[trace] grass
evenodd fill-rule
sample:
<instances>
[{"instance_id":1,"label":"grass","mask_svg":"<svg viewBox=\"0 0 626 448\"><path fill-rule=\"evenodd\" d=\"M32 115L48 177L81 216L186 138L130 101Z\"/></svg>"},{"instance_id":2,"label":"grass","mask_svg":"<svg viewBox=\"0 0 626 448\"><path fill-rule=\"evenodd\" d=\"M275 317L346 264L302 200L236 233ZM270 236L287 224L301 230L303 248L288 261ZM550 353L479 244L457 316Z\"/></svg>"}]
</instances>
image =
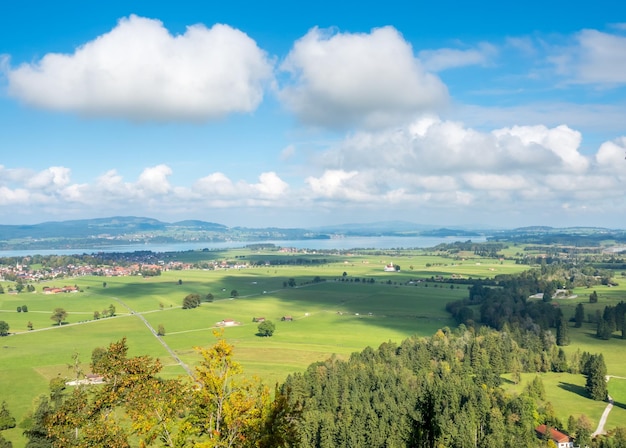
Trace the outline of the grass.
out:
<instances>
[{"instance_id":1,"label":"grass","mask_svg":"<svg viewBox=\"0 0 626 448\"><path fill-rule=\"evenodd\" d=\"M522 392L523 388L537 376L541 379L545 390L545 399L544 404L550 402L553 406L556 417L566 426L570 414L577 418L584 413L596 426L606 406L606 402L595 401L587 397L585 390L585 377L581 375L565 373L543 373L539 374L531 373L522 374L522 379L520 383L516 385L509 383L504 386L509 391L518 393Z\"/></svg>"},{"instance_id":2,"label":"grass","mask_svg":"<svg viewBox=\"0 0 626 448\"><path fill-rule=\"evenodd\" d=\"M163 375L168 377L185 376L184 372L139 318L140 313L154 329L163 324L166 331L164 340L186 364L192 367L200 360L193 347L213 344L215 323L232 318L242 325L224 329L224 337L235 346L235 357L244 367L246 374L258 376L270 385L283 381L287 375L331 356L345 357L368 346L375 347L386 341L398 342L413 335L430 336L440 327L455 325L445 310L445 303L467 297L467 287L430 281L408 284L410 280L429 280L435 276L484 278L528 269L507 260L483 259L467 253L455 260L420 251L325 254L292 255L274 252L264 253L241 249L228 251L192 252L166 255L184 261L210 258L281 263L301 258L320 264L273 265L237 270L190 270L165 272L159 277L84 277L36 285L38 293L0 294L0 319L9 323L12 336L0 339L0 400L6 400L18 423L33 407L33 401L38 395L47 393L49 380L58 376L71 377L73 373L68 368L74 354L78 355L86 373L92 350L125 337L128 341L130 356L144 354L160 358L164 366ZM552 402L559 418L565 422L570 413L584 413L597 423L605 404L590 400L581 393L584 383L583 375L543 374L547 400ZM626 365L622 364L625 340L601 341L595 338L595 326L586 323L580 330L571 327L569 353L578 350L604 354L609 374L626 377ZM625 286L596 288L600 298L597 305L588 304L589 289L576 290L578 298L557 301L567 315L573 315L576 304L583 301L587 314L626 298L626 281ZM617 402L606 427L626 426L626 380L611 379L609 389ZM181 309L182 299L189 293L213 294L215 300L190 311ZM259 337L252 317L264 317L275 322L276 332L272 338ZM76 283L83 291L75 294L45 295L41 293L42 286L60 286ZM57 327L49 317L57 306L69 312L65 324ZM18 448L25 444L19 427L4 434ZM112 304L116 309L116 317L94 320L94 311L102 312ZM402 266L399 273L385 273L382 268L389 262ZM16 313L16 307L28 305L28 313ZM283 286L292 277L298 287L292 288ZM294 317L290 323L280 320L285 314ZM317 275L327 281L311 283ZM239 297L231 298L231 290L237 290ZM29 320L36 331L27 331ZM535 376L524 375L524 383ZM523 386L510 386L512 392ZM5 292L10 284L4 282Z\"/></svg>"},{"instance_id":3,"label":"grass","mask_svg":"<svg viewBox=\"0 0 626 448\"><path fill-rule=\"evenodd\" d=\"M467 296L466 288L403 285L408 279L417 277L415 273L382 273L383 264L366 257L358 260L354 256L347 265L343 262L316 266L278 266L216 271L191 270L164 272L160 277L83 277L37 285L37 293L0 294L0 319L9 323L12 336L0 339L0 400L6 400L13 415L20 421L30 411L37 396L47 393L49 380L58 376L71 378L74 374L67 368L77 354L87 374L92 349L126 337L131 355L145 354L162 359L165 376L173 377L186 375L139 318L139 313L155 328L162 324L166 330L165 341L185 363L193 367L199 360L193 347L214 344L213 330L216 323L226 318L238 321L242 325L226 329L223 336L235 346L235 358L242 363L247 374L258 376L271 385L284 380L288 374L305 369L309 364L335 355L341 357L369 346L375 347L388 340L399 341L414 334L428 336L443 326L452 326L453 322L444 309L446 303ZM190 311L181 309L182 300L187 294L198 293L203 296L210 292L215 300ZM251 318L262 316L275 322L277 330L272 338L257 337L257 325ZM47 295L41 293L42 286L60 286L67 284L78 284L82 292L73 294ZM58 326L50 319L53 308L62 307L68 312L65 324ZM116 309L116 317L94 320L94 311L102 312L112 304ZM18 447L24 444L20 429L7 432L6 436ZM357 277L378 279L375 284L356 282ZM290 289L282 284L292 277L298 286ZM16 307L28 305L28 313L17 313ZM325 282L311 283L315 276L325 278ZM293 322L283 322L281 316L293 316ZM238 290L239 297L232 299L229 292ZM29 332L26 324L31 321L35 330ZM344 279L342 273L347 270L351 272Z\"/></svg>"}]
</instances>

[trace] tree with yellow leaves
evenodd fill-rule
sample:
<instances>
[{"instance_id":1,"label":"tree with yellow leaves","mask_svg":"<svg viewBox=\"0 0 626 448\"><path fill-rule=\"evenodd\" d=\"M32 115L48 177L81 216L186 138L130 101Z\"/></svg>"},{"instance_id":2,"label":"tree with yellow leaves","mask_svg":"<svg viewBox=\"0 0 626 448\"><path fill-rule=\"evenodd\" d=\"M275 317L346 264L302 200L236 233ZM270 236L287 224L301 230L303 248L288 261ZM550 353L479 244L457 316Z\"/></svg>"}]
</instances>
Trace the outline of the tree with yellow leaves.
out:
<instances>
[{"instance_id":1,"label":"tree with yellow leaves","mask_svg":"<svg viewBox=\"0 0 626 448\"><path fill-rule=\"evenodd\" d=\"M202 359L196 370L196 388L193 394L193 403L189 418L197 432L199 439L195 446L199 448L256 446L264 420L268 416L270 401L269 390L256 379L250 380L243 377L241 365L233 360L233 347L222 338L222 333L216 332L217 343L208 348L196 348Z\"/></svg>"}]
</instances>

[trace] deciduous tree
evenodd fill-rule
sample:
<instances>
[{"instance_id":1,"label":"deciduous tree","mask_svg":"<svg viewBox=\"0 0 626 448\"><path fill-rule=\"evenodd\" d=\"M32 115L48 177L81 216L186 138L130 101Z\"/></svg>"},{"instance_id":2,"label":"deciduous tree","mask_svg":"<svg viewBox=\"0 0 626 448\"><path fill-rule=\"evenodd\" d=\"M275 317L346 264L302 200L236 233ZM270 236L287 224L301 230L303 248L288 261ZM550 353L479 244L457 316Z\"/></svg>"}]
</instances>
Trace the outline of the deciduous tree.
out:
<instances>
[{"instance_id":1,"label":"deciduous tree","mask_svg":"<svg viewBox=\"0 0 626 448\"><path fill-rule=\"evenodd\" d=\"M59 325L65 320L68 314L63 308L55 308L52 315L50 319L54 321Z\"/></svg>"},{"instance_id":2,"label":"deciduous tree","mask_svg":"<svg viewBox=\"0 0 626 448\"><path fill-rule=\"evenodd\" d=\"M234 446L241 447L252 447L260 436L263 421L269 410L269 392L260 382L247 380L241 376L242 367L232 359L233 347L220 337L216 344L208 348L197 348L202 360L196 370L196 378L198 385L194 392L191 422L202 441L196 447L201 448Z\"/></svg>"},{"instance_id":3,"label":"deciduous tree","mask_svg":"<svg viewBox=\"0 0 626 448\"><path fill-rule=\"evenodd\" d=\"M270 337L272 336L275 330L275 324L269 320L265 320L258 325L258 333L263 336Z\"/></svg>"},{"instance_id":4,"label":"deciduous tree","mask_svg":"<svg viewBox=\"0 0 626 448\"><path fill-rule=\"evenodd\" d=\"M183 300L182 308L185 309L191 309L200 306L201 300L200 295L198 294L188 294Z\"/></svg>"}]
</instances>

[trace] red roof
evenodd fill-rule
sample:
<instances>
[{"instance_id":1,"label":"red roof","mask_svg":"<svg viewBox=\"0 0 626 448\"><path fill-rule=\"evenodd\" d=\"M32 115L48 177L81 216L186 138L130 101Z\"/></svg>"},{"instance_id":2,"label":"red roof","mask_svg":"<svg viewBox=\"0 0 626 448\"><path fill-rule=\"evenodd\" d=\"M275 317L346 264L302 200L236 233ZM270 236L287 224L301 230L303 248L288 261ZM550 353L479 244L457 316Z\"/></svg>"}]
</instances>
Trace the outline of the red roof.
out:
<instances>
[{"instance_id":1,"label":"red roof","mask_svg":"<svg viewBox=\"0 0 626 448\"><path fill-rule=\"evenodd\" d=\"M554 428L549 428L550 434L551 439L558 443L566 443L570 441L570 437ZM546 430L547 426L543 424L535 428L537 433L540 437L546 434Z\"/></svg>"}]
</instances>

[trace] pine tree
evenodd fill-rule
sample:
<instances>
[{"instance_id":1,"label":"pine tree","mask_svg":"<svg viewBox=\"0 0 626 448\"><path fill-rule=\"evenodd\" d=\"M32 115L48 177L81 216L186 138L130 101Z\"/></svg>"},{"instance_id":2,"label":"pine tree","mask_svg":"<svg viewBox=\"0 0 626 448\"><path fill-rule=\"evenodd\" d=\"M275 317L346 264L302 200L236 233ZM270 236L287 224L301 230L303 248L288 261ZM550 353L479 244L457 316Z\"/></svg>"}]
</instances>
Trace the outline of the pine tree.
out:
<instances>
[{"instance_id":1,"label":"pine tree","mask_svg":"<svg viewBox=\"0 0 626 448\"><path fill-rule=\"evenodd\" d=\"M574 316L575 323L575 327L578 328L582 327L584 320L585 313L584 312L584 307L582 303L579 303L576 308L575 311L575 318Z\"/></svg>"},{"instance_id":2,"label":"pine tree","mask_svg":"<svg viewBox=\"0 0 626 448\"><path fill-rule=\"evenodd\" d=\"M557 330L556 341L558 346L564 346L569 345L570 342L568 334L568 323L560 309L557 320Z\"/></svg>"},{"instance_id":3,"label":"pine tree","mask_svg":"<svg viewBox=\"0 0 626 448\"><path fill-rule=\"evenodd\" d=\"M607 391L606 378L607 370L602 353L598 355L591 355L587 363L586 369L587 373L586 389L592 399L602 401L607 400Z\"/></svg>"},{"instance_id":4,"label":"pine tree","mask_svg":"<svg viewBox=\"0 0 626 448\"><path fill-rule=\"evenodd\" d=\"M14 417L10 413L6 401L3 401L0 407L0 430L4 430L16 427L16 421Z\"/></svg>"}]
</instances>

